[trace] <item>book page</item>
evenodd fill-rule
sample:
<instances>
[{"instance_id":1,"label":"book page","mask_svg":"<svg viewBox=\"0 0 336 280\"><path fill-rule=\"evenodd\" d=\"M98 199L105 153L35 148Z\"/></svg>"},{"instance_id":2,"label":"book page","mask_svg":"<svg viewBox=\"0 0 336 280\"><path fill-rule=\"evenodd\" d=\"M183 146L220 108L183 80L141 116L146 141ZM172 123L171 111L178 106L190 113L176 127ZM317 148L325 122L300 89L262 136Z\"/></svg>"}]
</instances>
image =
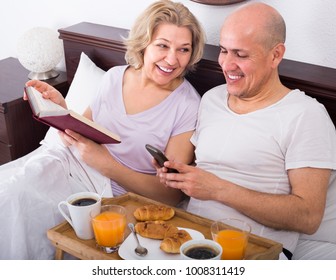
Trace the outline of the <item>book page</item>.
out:
<instances>
[{"instance_id":1,"label":"book page","mask_svg":"<svg viewBox=\"0 0 336 280\"><path fill-rule=\"evenodd\" d=\"M43 98L42 94L33 87L27 87L26 90L27 95L29 100L32 104L34 108L36 115L41 116L57 115L61 115L67 112L67 110L61 106L55 103L48 99Z\"/></svg>"},{"instance_id":2,"label":"book page","mask_svg":"<svg viewBox=\"0 0 336 280\"><path fill-rule=\"evenodd\" d=\"M53 111L64 110L66 109L48 99L43 98L42 96L40 93L40 95L42 98L38 98L37 101L39 108L43 108L42 111Z\"/></svg>"}]
</instances>

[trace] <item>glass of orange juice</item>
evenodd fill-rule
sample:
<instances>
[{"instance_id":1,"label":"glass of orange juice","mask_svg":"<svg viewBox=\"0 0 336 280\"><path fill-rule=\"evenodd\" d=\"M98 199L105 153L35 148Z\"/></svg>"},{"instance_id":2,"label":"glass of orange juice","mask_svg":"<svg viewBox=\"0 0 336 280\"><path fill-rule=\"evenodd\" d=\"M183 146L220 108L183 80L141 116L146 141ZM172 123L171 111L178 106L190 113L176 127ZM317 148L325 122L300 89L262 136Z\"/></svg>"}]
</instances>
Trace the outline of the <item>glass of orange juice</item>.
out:
<instances>
[{"instance_id":1,"label":"glass of orange juice","mask_svg":"<svg viewBox=\"0 0 336 280\"><path fill-rule=\"evenodd\" d=\"M240 260L244 259L245 255L246 248L248 243L248 237L251 231L251 226L244 221L238 219L230 218L218 220L211 225L211 232L213 240L219 243L222 247L222 260Z\"/></svg>"},{"instance_id":2,"label":"glass of orange juice","mask_svg":"<svg viewBox=\"0 0 336 280\"><path fill-rule=\"evenodd\" d=\"M91 220L95 238L97 243L97 246L107 253L112 253L118 250L119 247L124 240L125 231L126 225L126 210L123 206L115 205L102 205L100 214L91 217Z\"/></svg>"}]
</instances>

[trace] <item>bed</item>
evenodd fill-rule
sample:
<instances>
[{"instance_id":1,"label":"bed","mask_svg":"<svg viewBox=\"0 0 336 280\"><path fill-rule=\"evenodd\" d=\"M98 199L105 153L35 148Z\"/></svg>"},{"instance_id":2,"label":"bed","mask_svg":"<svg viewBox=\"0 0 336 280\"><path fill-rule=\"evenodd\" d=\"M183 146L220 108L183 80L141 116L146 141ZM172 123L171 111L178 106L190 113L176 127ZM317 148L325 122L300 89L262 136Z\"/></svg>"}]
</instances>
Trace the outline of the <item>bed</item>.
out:
<instances>
[{"instance_id":1,"label":"bed","mask_svg":"<svg viewBox=\"0 0 336 280\"><path fill-rule=\"evenodd\" d=\"M102 72L107 70L112 67L118 65L125 64L124 56L125 50L122 41L123 37L127 36L128 30L109 26L96 24L88 22L82 22L59 30L60 37L63 41L65 54L65 59L67 74L67 78L70 88L67 99L80 110L79 104L90 98L90 93L98 82ZM280 78L284 85L292 89L298 88L304 91L309 95L316 99L325 106L334 124L336 124L336 69L296 61L292 60L284 59L281 63L279 68ZM203 58L199 63L196 70L187 76L188 79L198 91L201 96L209 89L225 82L221 69L217 63L218 51L218 46L206 45ZM323 228L322 239L320 233L308 238L301 235L299 248L294 253L294 258L327 259L336 259L336 237L330 235L329 227L336 228L336 221L328 221L329 225ZM326 210L336 212L336 195L335 192L329 202L330 207ZM81 69L85 72L80 78L79 71L79 63L83 65L84 61L91 66L89 71ZM79 101L73 92L79 92L88 98L83 98ZM48 134L46 138L48 141Z\"/></svg>"}]
</instances>

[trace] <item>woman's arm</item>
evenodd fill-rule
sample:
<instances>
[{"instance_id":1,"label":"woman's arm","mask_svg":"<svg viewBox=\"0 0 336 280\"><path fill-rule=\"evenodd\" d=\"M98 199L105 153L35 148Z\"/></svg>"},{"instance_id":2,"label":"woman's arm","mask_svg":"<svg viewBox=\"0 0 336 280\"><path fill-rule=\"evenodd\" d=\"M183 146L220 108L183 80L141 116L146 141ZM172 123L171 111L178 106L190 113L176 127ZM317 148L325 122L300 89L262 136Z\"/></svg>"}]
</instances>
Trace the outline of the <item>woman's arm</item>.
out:
<instances>
[{"instance_id":1,"label":"woman's arm","mask_svg":"<svg viewBox=\"0 0 336 280\"><path fill-rule=\"evenodd\" d=\"M168 188L161 184L158 177L154 175L144 174L133 170L123 165L114 159L104 145L100 145L74 132L66 130L66 133L61 133L65 140L76 147L78 149L82 159L90 166L94 168L102 174L116 182L128 191L136 193L152 199L166 203L171 205L175 205L183 199L184 194L179 190ZM169 141L165 153L170 160L174 160L188 164L192 163L194 156L194 146L190 143L190 138L193 132L191 131L172 137ZM90 109L88 108L83 115L92 120L92 114Z\"/></svg>"}]
</instances>

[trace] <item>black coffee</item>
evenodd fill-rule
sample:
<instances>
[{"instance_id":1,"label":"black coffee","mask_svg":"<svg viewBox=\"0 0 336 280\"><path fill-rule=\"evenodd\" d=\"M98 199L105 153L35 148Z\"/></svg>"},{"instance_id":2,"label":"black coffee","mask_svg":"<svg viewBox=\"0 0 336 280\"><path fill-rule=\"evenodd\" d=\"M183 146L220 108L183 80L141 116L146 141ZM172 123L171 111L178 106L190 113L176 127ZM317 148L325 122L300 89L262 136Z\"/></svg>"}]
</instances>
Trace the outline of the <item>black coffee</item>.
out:
<instances>
[{"instance_id":1,"label":"black coffee","mask_svg":"<svg viewBox=\"0 0 336 280\"><path fill-rule=\"evenodd\" d=\"M92 198L79 198L81 199L77 199L70 203L73 205L76 206L86 206L91 205L97 202L98 201Z\"/></svg>"},{"instance_id":2,"label":"black coffee","mask_svg":"<svg viewBox=\"0 0 336 280\"><path fill-rule=\"evenodd\" d=\"M200 246L196 247L193 247L189 249L185 252L185 255L191 258L196 259L210 259L215 257L219 254L214 249L206 246Z\"/></svg>"}]
</instances>

